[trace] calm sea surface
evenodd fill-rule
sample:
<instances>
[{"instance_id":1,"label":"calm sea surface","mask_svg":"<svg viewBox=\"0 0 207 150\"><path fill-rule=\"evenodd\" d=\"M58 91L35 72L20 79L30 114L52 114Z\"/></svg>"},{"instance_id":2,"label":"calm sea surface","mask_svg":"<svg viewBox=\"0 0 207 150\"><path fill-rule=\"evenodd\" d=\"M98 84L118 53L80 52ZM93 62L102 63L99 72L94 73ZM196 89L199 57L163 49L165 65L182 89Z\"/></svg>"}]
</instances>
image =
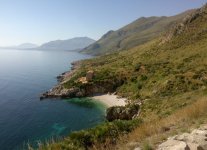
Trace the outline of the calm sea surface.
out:
<instances>
[{"instance_id":1,"label":"calm sea surface","mask_svg":"<svg viewBox=\"0 0 207 150\"><path fill-rule=\"evenodd\" d=\"M62 100L53 100L49 99L41 101L39 99L39 95L53 86L57 84L56 77L59 74L70 69L70 63L73 61L88 58L90 57L88 56L73 52L68 52L64 51L58 52L54 52L27 50L0 50L0 150L17 150L22 149L24 144L28 142L35 145L40 140L45 140L58 137L61 137L67 135L72 131L93 127L104 120L104 107L102 104L86 98L82 99Z\"/></svg>"}]
</instances>

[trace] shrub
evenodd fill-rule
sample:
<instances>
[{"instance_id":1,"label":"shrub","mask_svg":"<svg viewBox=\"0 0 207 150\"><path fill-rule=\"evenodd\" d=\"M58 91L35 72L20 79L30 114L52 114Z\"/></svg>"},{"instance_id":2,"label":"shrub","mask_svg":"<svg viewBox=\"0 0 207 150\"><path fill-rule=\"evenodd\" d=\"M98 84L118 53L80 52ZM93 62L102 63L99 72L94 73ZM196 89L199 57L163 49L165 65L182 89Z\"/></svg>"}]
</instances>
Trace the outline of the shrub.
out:
<instances>
[{"instance_id":1,"label":"shrub","mask_svg":"<svg viewBox=\"0 0 207 150\"><path fill-rule=\"evenodd\" d=\"M139 82L137 83L137 87L140 91L141 90L143 85L141 84L143 83Z\"/></svg>"},{"instance_id":2,"label":"shrub","mask_svg":"<svg viewBox=\"0 0 207 150\"><path fill-rule=\"evenodd\" d=\"M140 67L141 67L141 63L137 63L134 68L134 71L139 71Z\"/></svg>"},{"instance_id":3,"label":"shrub","mask_svg":"<svg viewBox=\"0 0 207 150\"><path fill-rule=\"evenodd\" d=\"M141 75L141 79L139 80L144 81L148 79L149 78L145 75Z\"/></svg>"}]
</instances>

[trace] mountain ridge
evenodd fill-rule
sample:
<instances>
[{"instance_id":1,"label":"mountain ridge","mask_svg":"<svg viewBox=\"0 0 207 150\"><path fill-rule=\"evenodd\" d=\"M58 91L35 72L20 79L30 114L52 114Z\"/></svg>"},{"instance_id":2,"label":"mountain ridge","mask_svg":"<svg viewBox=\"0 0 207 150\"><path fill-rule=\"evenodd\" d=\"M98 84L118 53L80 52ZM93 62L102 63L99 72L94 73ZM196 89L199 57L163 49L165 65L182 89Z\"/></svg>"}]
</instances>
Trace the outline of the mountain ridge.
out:
<instances>
[{"instance_id":1,"label":"mountain ridge","mask_svg":"<svg viewBox=\"0 0 207 150\"><path fill-rule=\"evenodd\" d=\"M195 11L194 9L183 12L183 13L173 16L165 17L167 16L155 17L157 16L147 17L142 17L123 27L115 31L111 30L102 36L99 40L85 48L81 51L83 53L95 55L100 55L107 54L118 51L133 48L131 47L137 46L144 43L149 41L159 36L165 32L165 31L184 18L186 15L191 13Z\"/></svg>"},{"instance_id":2,"label":"mountain ridge","mask_svg":"<svg viewBox=\"0 0 207 150\"><path fill-rule=\"evenodd\" d=\"M56 40L45 43L38 47L37 49L42 50L66 50L70 51L74 50L78 50L82 49L95 42L96 41L88 37L76 37L74 38L73 38L65 40Z\"/></svg>"},{"instance_id":3,"label":"mountain ridge","mask_svg":"<svg viewBox=\"0 0 207 150\"><path fill-rule=\"evenodd\" d=\"M37 47L38 47L38 45L31 43L23 43L21 44L16 46L12 46L0 47L2 49L13 49L22 50L33 49Z\"/></svg>"},{"instance_id":4,"label":"mountain ridge","mask_svg":"<svg viewBox=\"0 0 207 150\"><path fill-rule=\"evenodd\" d=\"M29 49L38 47L38 45L31 43L24 43L19 45L15 48L22 49Z\"/></svg>"}]
</instances>

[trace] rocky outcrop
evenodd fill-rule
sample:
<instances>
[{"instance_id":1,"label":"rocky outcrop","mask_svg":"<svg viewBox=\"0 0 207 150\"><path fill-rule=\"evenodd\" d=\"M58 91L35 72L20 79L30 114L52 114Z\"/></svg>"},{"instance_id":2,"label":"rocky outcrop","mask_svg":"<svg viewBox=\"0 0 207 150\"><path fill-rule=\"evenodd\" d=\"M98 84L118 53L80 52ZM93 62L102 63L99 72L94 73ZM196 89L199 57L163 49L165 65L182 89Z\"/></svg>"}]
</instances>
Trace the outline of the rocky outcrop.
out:
<instances>
[{"instance_id":1,"label":"rocky outcrop","mask_svg":"<svg viewBox=\"0 0 207 150\"><path fill-rule=\"evenodd\" d=\"M63 84L61 84L61 83L56 86L48 91L42 94L40 97L41 100L47 98L72 98L76 97L93 96L95 94L102 94L110 92L110 93L114 92L114 88L111 83L101 83L93 84L89 82L84 79L85 80L81 80L82 85L81 87L77 87L65 88Z\"/></svg>"},{"instance_id":2,"label":"rocky outcrop","mask_svg":"<svg viewBox=\"0 0 207 150\"><path fill-rule=\"evenodd\" d=\"M81 87L77 87L65 88L63 84L60 84L56 86L48 91L44 93L40 96L40 99L51 98L70 98L77 97L92 96L96 94L100 94L109 93L107 92L113 93L115 89L114 88L111 83L101 83L93 84L89 82L86 82L81 80L82 84L82 86Z\"/></svg>"},{"instance_id":3,"label":"rocky outcrop","mask_svg":"<svg viewBox=\"0 0 207 150\"><path fill-rule=\"evenodd\" d=\"M172 139L169 139L169 140L159 146L158 150L190 150L188 146L185 142Z\"/></svg>"},{"instance_id":4,"label":"rocky outcrop","mask_svg":"<svg viewBox=\"0 0 207 150\"><path fill-rule=\"evenodd\" d=\"M199 17L202 17L202 15L207 14L207 4L204 5L204 6L199 9L198 9L192 13L188 15L184 18L183 18L182 22L175 25L170 31L170 32L167 33L162 40L160 44L163 44L169 41L174 37L183 33L184 32L189 28L187 27L188 25L189 24L195 20Z\"/></svg>"},{"instance_id":5,"label":"rocky outcrop","mask_svg":"<svg viewBox=\"0 0 207 150\"><path fill-rule=\"evenodd\" d=\"M198 129L193 130L191 133L184 133L180 135L177 135L173 137L168 138L168 140L158 146L158 150L207 150L207 125L204 126Z\"/></svg>"},{"instance_id":6,"label":"rocky outcrop","mask_svg":"<svg viewBox=\"0 0 207 150\"><path fill-rule=\"evenodd\" d=\"M47 98L59 98L72 97L76 97L76 96L78 97L83 95L84 97L84 93L82 93L82 92L79 88L75 87L70 88L68 89L64 88L63 84L69 80L74 76L74 74L79 67L80 67L81 61L76 61L71 63L72 66L70 71L62 73L61 75L57 76L57 78L58 82L59 82L57 86L54 87L48 91L42 94L40 97L41 100Z\"/></svg>"},{"instance_id":7,"label":"rocky outcrop","mask_svg":"<svg viewBox=\"0 0 207 150\"><path fill-rule=\"evenodd\" d=\"M70 88L65 88L64 84L70 80L74 75L78 67L75 65L76 66L74 70L73 68L72 71L64 73L58 77L59 81L59 84L53 88L46 92L41 95L40 98L41 100L47 98L70 98L77 97L92 96L96 94L113 93L116 89L117 86L122 84L123 82L119 80L116 80L112 82L111 80L107 81L102 81L94 83L90 81L92 81L95 75L94 71L92 70L86 72L86 76L82 77L81 77L75 81L74 81L77 85Z\"/></svg>"},{"instance_id":8,"label":"rocky outcrop","mask_svg":"<svg viewBox=\"0 0 207 150\"><path fill-rule=\"evenodd\" d=\"M132 104L134 105L120 106L116 106L108 108L106 112L106 118L108 121L119 120L117 119L124 120L130 120L134 118L138 115L140 108L141 107L137 104Z\"/></svg>"},{"instance_id":9,"label":"rocky outcrop","mask_svg":"<svg viewBox=\"0 0 207 150\"><path fill-rule=\"evenodd\" d=\"M40 98L41 100L47 98L68 98L77 97L81 97L85 96L85 92L84 91L79 89L80 88L75 87L67 89L62 86L63 85L59 85L46 92L41 95Z\"/></svg>"}]
</instances>

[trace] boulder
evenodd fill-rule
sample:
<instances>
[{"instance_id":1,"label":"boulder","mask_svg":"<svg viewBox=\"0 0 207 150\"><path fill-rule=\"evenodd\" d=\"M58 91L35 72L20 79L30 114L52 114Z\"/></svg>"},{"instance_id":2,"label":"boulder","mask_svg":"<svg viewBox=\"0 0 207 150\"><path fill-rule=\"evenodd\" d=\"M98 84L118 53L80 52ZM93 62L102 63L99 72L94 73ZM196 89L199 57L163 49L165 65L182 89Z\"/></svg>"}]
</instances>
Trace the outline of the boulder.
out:
<instances>
[{"instance_id":1,"label":"boulder","mask_svg":"<svg viewBox=\"0 0 207 150\"><path fill-rule=\"evenodd\" d=\"M121 106L114 106L107 109L106 114L106 118L108 121L119 120L117 119L124 120L130 120L134 118L134 116L136 116L139 112L140 105L139 107L139 105L131 104L133 105Z\"/></svg>"},{"instance_id":2,"label":"boulder","mask_svg":"<svg viewBox=\"0 0 207 150\"><path fill-rule=\"evenodd\" d=\"M199 144L193 143L187 143L188 147L189 145L190 150L204 150Z\"/></svg>"},{"instance_id":3,"label":"boulder","mask_svg":"<svg viewBox=\"0 0 207 150\"><path fill-rule=\"evenodd\" d=\"M85 91L83 90L79 90L81 89L77 87L73 87L68 89L63 87L64 86L59 85L55 87L44 93L40 96L40 100L47 98L66 98L81 97L85 96Z\"/></svg>"},{"instance_id":4,"label":"boulder","mask_svg":"<svg viewBox=\"0 0 207 150\"><path fill-rule=\"evenodd\" d=\"M171 139L169 140L168 140L160 145L159 144L158 150L190 150L190 148L188 146L185 142Z\"/></svg>"}]
</instances>

